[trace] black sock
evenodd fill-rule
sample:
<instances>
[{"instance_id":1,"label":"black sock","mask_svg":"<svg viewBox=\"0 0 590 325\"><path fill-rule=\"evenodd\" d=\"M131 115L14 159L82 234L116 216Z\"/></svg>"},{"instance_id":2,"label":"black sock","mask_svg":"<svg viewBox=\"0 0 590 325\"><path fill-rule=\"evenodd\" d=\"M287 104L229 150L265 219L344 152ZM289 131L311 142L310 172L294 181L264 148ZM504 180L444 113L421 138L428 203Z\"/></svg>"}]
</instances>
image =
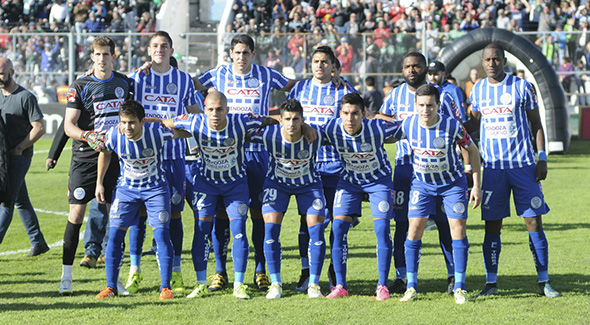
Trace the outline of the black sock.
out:
<instances>
[{"instance_id":1,"label":"black sock","mask_svg":"<svg viewBox=\"0 0 590 325\"><path fill-rule=\"evenodd\" d=\"M75 255L79 241L79 235L82 224L73 224L68 221L66 227L64 234L64 238L63 251L62 261L63 265L73 265L73 260L74 262Z\"/></svg>"}]
</instances>

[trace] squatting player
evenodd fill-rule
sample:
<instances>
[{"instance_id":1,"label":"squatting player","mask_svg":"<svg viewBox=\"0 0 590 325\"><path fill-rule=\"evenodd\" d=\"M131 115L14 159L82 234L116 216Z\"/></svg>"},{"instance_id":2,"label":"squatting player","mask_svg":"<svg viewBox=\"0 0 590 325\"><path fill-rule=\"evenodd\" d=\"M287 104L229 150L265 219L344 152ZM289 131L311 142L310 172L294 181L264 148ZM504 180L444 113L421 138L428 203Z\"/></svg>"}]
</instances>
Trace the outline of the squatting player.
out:
<instances>
[{"instance_id":1,"label":"squatting player","mask_svg":"<svg viewBox=\"0 0 590 325\"><path fill-rule=\"evenodd\" d=\"M310 279L306 289L310 298L316 298L323 297L319 285L319 280L325 256L324 222L325 206L325 200L321 178L316 168L316 156L323 140L319 126L314 126L318 132L318 138L310 144L304 139L302 131L304 123L304 111L300 103L293 98L282 103L279 108L280 114L279 121L281 125L272 125L251 134L251 141L263 144L267 149L270 161L269 168L264 184L264 190L262 211L265 223L265 240L264 249L271 280L271 285L266 296L267 300L280 298L282 294L281 267L282 249L280 241L281 224L288 207L291 195L296 197L299 214L305 217L309 228L309 260L307 267Z\"/></svg>"},{"instance_id":2,"label":"squatting player","mask_svg":"<svg viewBox=\"0 0 590 325\"><path fill-rule=\"evenodd\" d=\"M468 186L462 163L456 149L457 144L468 150L473 167L474 184L469 200L474 202L474 209L480 204L481 194L479 177L480 169L478 150L463 127L459 120L439 113L439 92L434 85L426 84L417 88L415 94L415 104L418 114L405 119L394 136L399 139L407 139L413 154L413 177L411 186L408 216L409 220L409 228L405 246L405 254L407 266L407 291L401 299L402 303L414 300L417 295L418 283L417 279L423 233L429 216L436 213L437 198L441 198L450 224L455 272L454 295L457 305L467 302L467 294L465 290L465 275L467 263L469 243L466 235L467 203Z\"/></svg>"},{"instance_id":3,"label":"squatting player","mask_svg":"<svg viewBox=\"0 0 590 325\"><path fill-rule=\"evenodd\" d=\"M173 294L170 285L172 269L173 250L168 227L170 222L170 192L163 164L163 151L164 143L180 136L189 137L187 132L167 129L158 124L158 127L145 127L145 112L140 103L132 100L123 103L119 111L120 131L113 127L106 134L104 144L105 149L99 154L95 196L100 204L105 204L105 187L103 182L113 151L118 156L121 170L117 183L115 198L111 206L109 238L105 261L107 285L96 297L100 299L117 296L116 284L124 251L123 244L128 227L139 222L139 208L145 206L157 245L157 256L161 279L159 300L173 299Z\"/></svg>"},{"instance_id":4,"label":"squatting player","mask_svg":"<svg viewBox=\"0 0 590 325\"><path fill-rule=\"evenodd\" d=\"M482 155L484 166L482 184L482 218L485 222L485 235L483 245L483 253L486 272L486 284L479 297L498 294L497 275L501 244L500 234L503 218L510 216L509 196L512 190L517 214L524 218L529 234L529 242L537 270L540 294L551 298L562 295L549 284L548 265L548 244L542 225L542 215L550 212L542 192L540 181L545 179L547 174L547 156L545 152L545 139L535 95L530 84L524 80L503 72L506 61L504 50L500 45L492 43L484 48L481 61L487 77L476 83L471 90L470 99L476 127L480 127ZM538 152L538 160L535 164L535 146Z\"/></svg>"},{"instance_id":5,"label":"squatting player","mask_svg":"<svg viewBox=\"0 0 590 325\"><path fill-rule=\"evenodd\" d=\"M69 200L69 211L68 220L64 234L63 255L63 267L59 293L65 295L72 294L72 266L79 240L79 233L83 221L87 203L94 197L96 182L98 152L94 150L98 144L97 133L106 131L119 123L118 110L122 103L129 97L130 91L133 87L132 82L125 76L113 71L113 63L116 57L114 43L110 38L103 36L97 36L92 43L93 74L77 79L70 87L68 94L68 102L66 107L64 128L67 136L73 139L72 161L70 169L68 186ZM105 201L110 203L112 198L112 192L116 183L118 172L118 165L116 156L112 155L113 162L105 174Z\"/></svg>"},{"instance_id":6,"label":"squatting player","mask_svg":"<svg viewBox=\"0 0 590 325\"><path fill-rule=\"evenodd\" d=\"M369 195L369 200L374 223L374 228L377 241L377 256L379 279L376 292L377 300L389 300L388 277L391 263L392 247L390 232L390 220L393 216L392 207L393 202L391 194L392 188L392 168L383 145L388 138L398 129L399 123L393 123L378 119L369 120L364 118L365 110L362 97L356 92L343 96L339 119L331 119L323 128L330 144L334 146L342 159L344 167L337 186L334 202L334 217L332 225L334 240L332 246L332 258L336 275L336 285L326 298L336 298L348 296L346 277L346 266L348 254L348 245L347 236L353 217L361 215L361 204L365 193Z\"/></svg>"}]
</instances>

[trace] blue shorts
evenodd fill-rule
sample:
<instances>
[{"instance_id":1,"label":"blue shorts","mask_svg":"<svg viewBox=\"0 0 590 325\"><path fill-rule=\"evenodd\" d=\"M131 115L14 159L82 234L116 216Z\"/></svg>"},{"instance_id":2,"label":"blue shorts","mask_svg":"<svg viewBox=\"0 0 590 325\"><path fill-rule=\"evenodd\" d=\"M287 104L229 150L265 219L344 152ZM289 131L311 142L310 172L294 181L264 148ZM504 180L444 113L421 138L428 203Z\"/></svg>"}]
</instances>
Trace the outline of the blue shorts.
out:
<instances>
[{"instance_id":1,"label":"blue shorts","mask_svg":"<svg viewBox=\"0 0 590 325\"><path fill-rule=\"evenodd\" d=\"M364 185L353 184L341 178L337 187L334 204L334 216L362 216L362 201L365 193L369 194L369 201L373 219L389 219L393 218L393 214L392 205L393 205L392 190L393 184L390 178Z\"/></svg>"},{"instance_id":2,"label":"blue shorts","mask_svg":"<svg viewBox=\"0 0 590 325\"><path fill-rule=\"evenodd\" d=\"M195 179L195 175L198 174L198 160L185 160L185 170L186 190L186 194L185 194L187 202L192 209L192 193L196 190Z\"/></svg>"},{"instance_id":3,"label":"blue shorts","mask_svg":"<svg viewBox=\"0 0 590 325\"><path fill-rule=\"evenodd\" d=\"M394 169L393 184L393 206L394 216L396 221L403 221L408 219L408 211L409 195L413 177L413 164L406 164L404 165L396 165Z\"/></svg>"},{"instance_id":4,"label":"blue shorts","mask_svg":"<svg viewBox=\"0 0 590 325\"><path fill-rule=\"evenodd\" d=\"M162 184L162 185L145 189L131 189L127 187L117 187L115 191L115 196L110 211L110 226L121 228L139 224L139 216L138 212L139 208L145 206L147 212L149 225L154 228L168 228L170 217L170 194L168 184Z\"/></svg>"},{"instance_id":5,"label":"blue shorts","mask_svg":"<svg viewBox=\"0 0 590 325\"><path fill-rule=\"evenodd\" d=\"M247 175L250 203L250 208L257 210L261 210L262 206L263 186L266 176L268 170L269 160L267 151L245 151L246 171Z\"/></svg>"},{"instance_id":6,"label":"blue shorts","mask_svg":"<svg viewBox=\"0 0 590 325\"><path fill-rule=\"evenodd\" d=\"M550 210L544 200L541 183L536 181L535 171L536 165L520 168L503 170L499 169L484 168L482 183L482 203L481 207L482 215L482 220L499 220L510 216L510 193L512 189L516 213L522 217L533 217L542 215L548 213Z\"/></svg>"},{"instance_id":7,"label":"blue shorts","mask_svg":"<svg viewBox=\"0 0 590 325\"><path fill-rule=\"evenodd\" d=\"M425 218L437 214L440 198L442 198L442 203L448 219L467 219L468 193L467 181L464 176L453 183L446 185L437 185L427 184L416 179L412 181L408 211L408 218Z\"/></svg>"},{"instance_id":8,"label":"blue shorts","mask_svg":"<svg viewBox=\"0 0 590 325\"><path fill-rule=\"evenodd\" d=\"M185 164L184 159L178 159L174 160L164 160L162 164L166 173L166 178L169 185L171 196L171 211L178 212L183 211L184 205L184 201L186 185L185 172Z\"/></svg>"},{"instance_id":9,"label":"blue shorts","mask_svg":"<svg viewBox=\"0 0 590 325\"><path fill-rule=\"evenodd\" d=\"M193 194L192 205L195 218L201 218L214 217L221 208L225 208L230 219L243 219L247 218L248 206L248 193L245 189L247 188L247 177L237 180L230 184L212 184L198 174L195 177L195 182L198 186Z\"/></svg>"},{"instance_id":10,"label":"blue shorts","mask_svg":"<svg viewBox=\"0 0 590 325\"><path fill-rule=\"evenodd\" d=\"M300 215L316 215L325 216L325 211L326 201L324 197L323 187L321 182L317 182L306 186L290 187L279 183L270 179L266 179L264 186L264 190L262 212L263 214L277 212L286 212L289 204L291 195L295 195L298 207L298 211Z\"/></svg>"}]
</instances>

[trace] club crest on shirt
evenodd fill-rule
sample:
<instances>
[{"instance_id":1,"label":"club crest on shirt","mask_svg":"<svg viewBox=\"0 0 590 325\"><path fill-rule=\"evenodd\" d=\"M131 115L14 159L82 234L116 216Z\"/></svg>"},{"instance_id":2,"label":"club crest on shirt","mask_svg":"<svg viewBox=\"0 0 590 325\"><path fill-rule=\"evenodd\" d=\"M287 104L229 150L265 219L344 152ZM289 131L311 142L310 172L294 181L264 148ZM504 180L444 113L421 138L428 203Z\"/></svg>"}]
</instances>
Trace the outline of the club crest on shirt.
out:
<instances>
[{"instance_id":1,"label":"club crest on shirt","mask_svg":"<svg viewBox=\"0 0 590 325\"><path fill-rule=\"evenodd\" d=\"M248 87L253 88L258 88L260 83L259 80L254 77L252 77L248 79L247 82Z\"/></svg>"},{"instance_id":2,"label":"club crest on shirt","mask_svg":"<svg viewBox=\"0 0 590 325\"><path fill-rule=\"evenodd\" d=\"M444 147L444 139L441 137L436 137L433 141L433 146L438 149L440 149Z\"/></svg>"},{"instance_id":3,"label":"club crest on shirt","mask_svg":"<svg viewBox=\"0 0 590 325\"><path fill-rule=\"evenodd\" d=\"M177 85L173 83L169 83L166 87L166 90L168 94L176 94L178 90L178 86Z\"/></svg>"},{"instance_id":4,"label":"club crest on shirt","mask_svg":"<svg viewBox=\"0 0 590 325\"><path fill-rule=\"evenodd\" d=\"M301 159L304 159L309 157L309 151L306 150L302 150L298 152L297 157Z\"/></svg>"},{"instance_id":5,"label":"club crest on shirt","mask_svg":"<svg viewBox=\"0 0 590 325\"><path fill-rule=\"evenodd\" d=\"M142 156L145 157L150 157L154 155L154 150L151 148L145 148L142 152Z\"/></svg>"},{"instance_id":6,"label":"club crest on shirt","mask_svg":"<svg viewBox=\"0 0 590 325\"><path fill-rule=\"evenodd\" d=\"M507 105L511 103L512 99L512 95L508 93L504 93L500 98L500 102L505 105Z\"/></svg>"},{"instance_id":7,"label":"club crest on shirt","mask_svg":"<svg viewBox=\"0 0 590 325\"><path fill-rule=\"evenodd\" d=\"M117 87L115 90L115 96L119 99L124 97L125 93L124 89L120 87Z\"/></svg>"},{"instance_id":8,"label":"club crest on shirt","mask_svg":"<svg viewBox=\"0 0 590 325\"><path fill-rule=\"evenodd\" d=\"M360 147L361 151L366 152L368 152L372 150L372 147L370 143L362 143Z\"/></svg>"},{"instance_id":9,"label":"club crest on shirt","mask_svg":"<svg viewBox=\"0 0 590 325\"><path fill-rule=\"evenodd\" d=\"M323 97L323 103L326 105L334 105L335 101L335 97L331 95L327 95Z\"/></svg>"},{"instance_id":10,"label":"club crest on shirt","mask_svg":"<svg viewBox=\"0 0 590 325\"><path fill-rule=\"evenodd\" d=\"M223 145L228 147L234 145L235 143L235 139L233 138L227 138L223 141Z\"/></svg>"}]
</instances>

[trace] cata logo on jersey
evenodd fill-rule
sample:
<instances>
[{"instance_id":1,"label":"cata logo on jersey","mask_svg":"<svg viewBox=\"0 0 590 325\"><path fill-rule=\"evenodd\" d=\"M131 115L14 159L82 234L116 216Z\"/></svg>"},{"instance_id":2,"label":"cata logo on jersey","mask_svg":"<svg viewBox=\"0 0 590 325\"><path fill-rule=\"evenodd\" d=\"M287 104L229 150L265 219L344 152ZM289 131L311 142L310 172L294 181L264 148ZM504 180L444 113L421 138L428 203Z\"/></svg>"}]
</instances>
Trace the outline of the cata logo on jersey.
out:
<instances>
[{"instance_id":1,"label":"cata logo on jersey","mask_svg":"<svg viewBox=\"0 0 590 325\"><path fill-rule=\"evenodd\" d=\"M485 116L491 115L492 116L509 116L513 115L513 107L507 106L491 106L483 108L482 107L481 113Z\"/></svg>"},{"instance_id":2,"label":"cata logo on jersey","mask_svg":"<svg viewBox=\"0 0 590 325\"><path fill-rule=\"evenodd\" d=\"M146 105L153 106L177 106L179 101L177 96L170 95L150 94L145 94L142 99L142 103L145 107Z\"/></svg>"},{"instance_id":3,"label":"cata logo on jersey","mask_svg":"<svg viewBox=\"0 0 590 325\"><path fill-rule=\"evenodd\" d=\"M94 107L95 111L101 111L100 114L105 114L111 112L117 112L121 106L124 100L120 99L114 99L112 100L108 100L94 103Z\"/></svg>"},{"instance_id":4,"label":"cata logo on jersey","mask_svg":"<svg viewBox=\"0 0 590 325\"><path fill-rule=\"evenodd\" d=\"M243 96L249 98L256 98L260 97L260 93L258 90L254 89L233 88L227 88L226 92L229 96L234 97Z\"/></svg>"}]
</instances>

